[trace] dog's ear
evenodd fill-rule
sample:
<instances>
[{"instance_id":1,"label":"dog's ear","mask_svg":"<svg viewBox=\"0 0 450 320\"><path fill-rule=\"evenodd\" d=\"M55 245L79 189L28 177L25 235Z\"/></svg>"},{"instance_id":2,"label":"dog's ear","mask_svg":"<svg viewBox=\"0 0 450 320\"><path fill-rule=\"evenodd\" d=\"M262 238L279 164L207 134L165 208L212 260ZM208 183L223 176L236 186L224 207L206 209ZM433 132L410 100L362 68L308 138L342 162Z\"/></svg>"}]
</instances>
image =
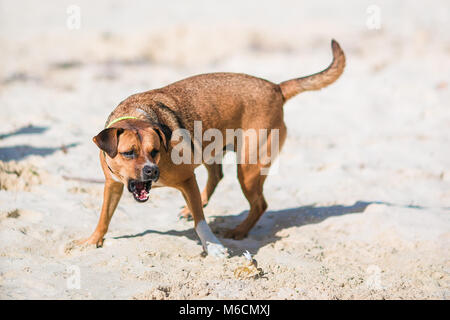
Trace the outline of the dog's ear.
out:
<instances>
[{"instance_id":1,"label":"dog's ear","mask_svg":"<svg viewBox=\"0 0 450 320\"><path fill-rule=\"evenodd\" d=\"M159 136L161 141L164 146L165 150L168 151L169 145L169 141L170 143L172 133L169 127L166 127L168 126L157 124L159 125L155 125L152 127Z\"/></svg>"},{"instance_id":2,"label":"dog's ear","mask_svg":"<svg viewBox=\"0 0 450 320\"><path fill-rule=\"evenodd\" d=\"M97 136L93 137L94 142L99 148L105 152L113 159L117 154L118 140L119 135L125 130L122 128L109 128L101 131Z\"/></svg>"}]
</instances>

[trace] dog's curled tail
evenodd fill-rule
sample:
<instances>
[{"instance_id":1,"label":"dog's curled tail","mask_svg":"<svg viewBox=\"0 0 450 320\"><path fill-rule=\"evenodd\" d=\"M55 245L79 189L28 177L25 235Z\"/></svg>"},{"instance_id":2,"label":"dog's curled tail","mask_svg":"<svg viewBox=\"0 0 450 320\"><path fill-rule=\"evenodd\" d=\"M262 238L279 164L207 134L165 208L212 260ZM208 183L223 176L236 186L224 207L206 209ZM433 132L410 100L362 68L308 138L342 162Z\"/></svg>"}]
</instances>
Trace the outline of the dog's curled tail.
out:
<instances>
[{"instance_id":1,"label":"dog's curled tail","mask_svg":"<svg viewBox=\"0 0 450 320\"><path fill-rule=\"evenodd\" d=\"M345 67L345 55L338 42L333 39L331 43L333 55L333 60L329 67L318 73L304 77L286 81L279 84L280 87L285 100L287 100L300 93L305 91L318 90L329 85L338 79L343 72Z\"/></svg>"}]
</instances>

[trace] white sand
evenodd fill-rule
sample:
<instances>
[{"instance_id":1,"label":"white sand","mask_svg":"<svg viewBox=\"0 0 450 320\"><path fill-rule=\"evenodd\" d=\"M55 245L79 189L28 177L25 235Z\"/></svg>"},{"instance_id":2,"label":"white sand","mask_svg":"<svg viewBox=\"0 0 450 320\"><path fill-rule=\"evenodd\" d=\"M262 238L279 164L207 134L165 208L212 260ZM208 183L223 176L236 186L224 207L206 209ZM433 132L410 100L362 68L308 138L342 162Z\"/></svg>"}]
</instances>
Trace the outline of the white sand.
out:
<instances>
[{"instance_id":1,"label":"white sand","mask_svg":"<svg viewBox=\"0 0 450 320\"><path fill-rule=\"evenodd\" d=\"M169 8L144 2L131 8L126 2L77 1L82 10L82 29L70 31L65 27L67 2L44 3L3 1L0 6L0 124L0 267L0 299L32 298L83 299L135 298L156 299L194 298L383 299L426 298L450 298L450 120L449 100L450 41L448 1L435 1L432 6L425 3L378 1L382 16L381 30L368 30L366 23L368 2L346 1L343 8L333 1L306 2L282 1L278 8L270 1L248 3L241 9L235 0L230 7L180 1ZM102 180L97 148L90 139L101 130L110 111L128 95L164 85L196 73L219 71L245 72L277 82L319 71L331 61L329 41L337 38L347 55L347 69L339 81L320 92L303 93L284 106L288 137L279 161L279 173L269 177L264 187L269 209L245 241L222 240L233 254L226 262L203 256L191 222L179 221L176 216L184 200L175 189L154 189L147 204L137 204L128 193L122 198L102 248L72 246L71 241L89 236L96 225L102 200L102 184L63 180L62 175ZM218 233L244 219L248 205L239 188L234 166L225 166L225 175L205 212L212 229ZM245 260L240 254L249 249L265 273L257 279L236 279L233 273ZM198 169L200 184L205 185L205 169ZM76 288L78 270L80 289Z\"/></svg>"}]
</instances>

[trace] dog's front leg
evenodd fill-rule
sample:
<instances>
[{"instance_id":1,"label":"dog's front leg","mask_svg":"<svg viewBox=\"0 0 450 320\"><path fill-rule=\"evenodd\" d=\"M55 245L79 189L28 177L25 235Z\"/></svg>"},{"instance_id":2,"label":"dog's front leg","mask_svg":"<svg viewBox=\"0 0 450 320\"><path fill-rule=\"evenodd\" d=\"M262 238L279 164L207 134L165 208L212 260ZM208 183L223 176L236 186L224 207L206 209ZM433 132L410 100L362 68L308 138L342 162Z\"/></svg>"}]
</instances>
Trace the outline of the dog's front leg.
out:
<instances>
[{"instance_id":1,"label":"dog's front leg","mask_svg":"<svg viewBox=\"0 0 450 320\"><path fill-rule=\"evenodd\" d=\"M201 195L196 181L195 174L178 186L178 188L182 193L186 201L186 203L192 214L194 219L195 227L196 232L200 239L204 250L209 254L216 257L224 258L228 256L227 250L212 232L205 220L201 198Z\"/></svg>"},{"instance_id":2,"label":"dog's front leg","mask_svg":"<svg viewBox=\"0 0 450 320\"><path fill-rule=\"evenodd\" d=\"M124 185L120 182L109 179L105 180L103 203L101 213L96 229L88 239L82 240L79 242L82 243L94 244L98 247L101 247L103 245L104 237L107 231L112 217L120 199L123 192Z\"/></svg>"}]
</instances>

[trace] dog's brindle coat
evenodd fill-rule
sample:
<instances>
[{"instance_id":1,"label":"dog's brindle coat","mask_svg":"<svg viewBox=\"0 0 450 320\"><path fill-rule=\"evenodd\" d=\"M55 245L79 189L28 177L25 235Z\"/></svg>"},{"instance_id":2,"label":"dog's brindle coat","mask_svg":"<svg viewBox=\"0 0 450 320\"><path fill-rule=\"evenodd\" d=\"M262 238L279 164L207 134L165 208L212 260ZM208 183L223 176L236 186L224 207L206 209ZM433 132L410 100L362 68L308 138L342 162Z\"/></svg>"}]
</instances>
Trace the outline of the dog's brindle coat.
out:
<instances>
[{"instance_id":1,"label":"dog's brindle coat","mask_svg":"<svg viewBox=\"0 0 450 320\"><path fill-rule=\"evenodd\" d=\"M275 84L265 80L244 74L226 73L216 73L199 75L179 81L165 87L133 95L121 102L108 118L106 128L92 139L101 148L100 161L106 179L105 183L103 204L99 221L95 231L88 239L81 241L101 246L114 212L120 199L125 185L138 201L146 201L151 183L155 187L164 186L173 187L180 190L188 205L181 213L182 218L193 216L196 231L200 238L205 251L216 256L226 256L226 250L212 233L204 220L203 207L206 206L216 186L223 176L221 164L204 164L208 172L208 179L205 189L200 193L193 170L200 164L173 164L170 153L177 141L171 141L171 134L178 129L187 129L194 137L194 121L201 121L203 131L213 127L220 130L225 138L225 129L267 129L269 136L267 140L270 145L271 129L279 129L279 147L280 151L286 136L286 127L283 120L283 105L290 98L303 91L318 90L334 82L343 72L345 65L345 56L337 42L332 40L333 61L328 68L316 74ZM263 186L266 176L261 174L261 168L267 168L271 165L259 162L252 164L244 162L237 167L239 181L243 192L250 205L250 210L246 219L234 229L227 232L224 236L236 239L243 239L268 207L263 195ZM242 159L249 159L244 146ZM268 145L269 157L274 158ZM210 142L204 141L203 148Z\"/></svg>"}]
</instances>

